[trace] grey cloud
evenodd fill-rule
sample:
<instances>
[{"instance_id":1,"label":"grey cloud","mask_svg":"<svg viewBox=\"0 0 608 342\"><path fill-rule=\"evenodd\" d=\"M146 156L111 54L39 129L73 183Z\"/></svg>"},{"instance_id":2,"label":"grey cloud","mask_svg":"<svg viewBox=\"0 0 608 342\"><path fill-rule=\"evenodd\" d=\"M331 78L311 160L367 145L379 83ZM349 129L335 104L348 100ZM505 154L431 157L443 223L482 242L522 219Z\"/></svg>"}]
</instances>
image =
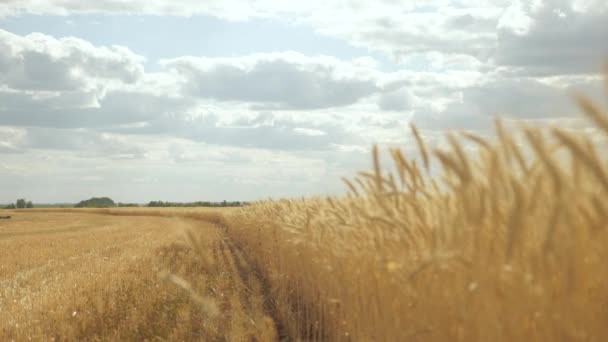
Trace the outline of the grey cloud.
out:
<instances>
[{"instance_id":1,"label":"grey cloud","mask_svg":"<svg viewBox=\"0 0 608 342\"><path fill-rule=\"evenodd\" d=\"M223 101L236 101L255 103L255 109L312 109L345 106L352 104L378 90L374 79L357 75L357 67L331 58L324 60L307 57L294 53L284 54L253 55L241 58L212 59L196 58L181 58L164 61L163 64L184 78L184 91L193 96L204 98L211 98Z\"/></svg>"},{"instance_id":2,"label":"grey cloud","mask_svg":"<svg viewBox=\"0 0 608 342\"><path fill-rule=\"evenodd\" d=\"M448 17L443 25L447 28L445 29L454 30L462 30L460 31L475 30L482 29L490 32L496 28L497 18L490 18L474 15L470 13L466 13L464 14L456 14Z\"/></svg>"},{"instance_id":3,"label":"grey cloud","mask_svg":"<svg viewBox=\"0 0 608 342\"><path fill-rule=\"evenodd\" d=\"M578 92L588 95L595 101L602 101L605 97L602 91L601 81L596 79L567 79L553 80L556 85L549 85L532 78L498 78L473 87L468 87L461 90L462 97L455 97L440 110L434 110L426 107L414 108L414 121L422 128L436 130L464 129L469 130L487 131L492 129L492 121L495 116L520 120L545 121L549 120L564 122L580 117L580 110L576 105L571 95Z\"/></svg>"},{"instance_id":4,"label":"grey cloud","mask_svg":"<svg viewBox=\"0 0 608 342\"><path fill-rule=\"evenodd\" d=\"M387 111L403 111L411 108L412 104L412 96L408 90L404 88L398 89L381 95L378 104L380 109Z\"/></svg>"},{"instance_id":5,"label":"grey cloud","mask_svg":"<svg viewBox=\"0 0 608 342\"><path fill-rule=\"evenodd\" d=\"M126 48L116 46L110 47L96 47L85 41L75 38L66 38L58 39L39 33L35 33L22 37L0 29L0 82L11 89L42 91L73 91L98 88L109 80L125 83L133 83L140 79L143 75L142 57L136 55Z\"/></svg>"},{"instance_id":6,"label":"grey cloud","mask_svg":"<svg viewBox=\"0 0 608 342\"><path fill-rule=\"evenodd\" d=\"M436 111L419 109L414 113L413 122L420 128L436 131L449 130L487 131L492 128L492 116L480 114L478 109L473 105L461 103L455 103L440 111Z\"/></svg>"},{"instance_id":7,"label":"grey cloud","mask_svg":"<svg viewBox=\"0 0 608 342\"><path fill-rule=\"evenodd\" d=\"M344 15L344 20L336 20L336 13L319 11L312 14L308 21L320 33L341 38L356 46L382 52L400 61L413 55L434 52L455 55L467 55L485 62L490 57L491 49L495 41L496 24L499 16L495 5L467 3L466 7L456 8L453 3L426 2L424 6L406 8L401 2L387 2L382 6L376 6L376 3L371 2L359 9L351 8L352 12Z\"/></svg>"},{"instance_id":8,"label":"grey cloud","mask_svg":"<svg viewBox=\"0 0 608 342\"><path fill-rule=\"evenodd\" d=\"M220 115L212 114L191 117L192 111L198 111L197 100L191 97L170 97L166 95L149 93L136 87L134 90L109 90L103 94L93 91L32 92L10 90L0 90L0 125L7 125L31 128L27 144L22 144L22 148L76 149L109 144L96 138L89 141L75 129L86 129L86 132L111 132L128 135L152 135L178 137L218 145L260 148L279 150L302 150L307 149L326 150L336 143L347 143L356 140L339 125L322 125L279 118L269 112L261 112L258 116L247 118L237 115L237 119L229 125L220 124ZM54 135L68 134L66 136L53 140ZM328 134L315 135L319 130ZM125 151L132 154L138 151Z\"/></svg>"},{"instance_id":9,"label":"grey cloud","mask_svg":"<svg viewBox=\"0 0 608 342\"><path fill-rule=\"evenodd\" d=\"M59 90L57 91L79 89L86 86L86 80L75 76L70 71L71 66L66 63L59 63L46 54L34 51L25 51L20 53L16 53L12 56L3 56L4 64L0 70L3 83L15 89L34 90ZM6 52L11 50L3 49Z\"/></svg>"},{"instance_id":10,"label":"grey cloud","mask_svg":"<svg viewBox=\"0 0 608 342\"><path fill-rule=\"evenodd\" d=\"M14 153L20 153L24 151L13 146L0 142L0 156L1 154Z\"/></svg>"},{"instance_id":11,"label":"grey cloud","mask_svg":"<svg viewBox=\"0 0 608 342\"><path fill-rule=\"evenodd\" d=\"M180 113L192 105L192 101L172 98L139 92L123 91L116 91L108 92L103 98L99 99L94 95L86 92L62 93L60 100L54 97L38 98L31 94L0 91L0 100L3 105L0 109L0 125L49 127L62 128L99 128L143 122L153 120L164 115ZM89 103L94 101L95 105Z\"/></svg>"},{"instance_id":12,"label":"grey cloud","mask_svg":"<svg viewBox=\"0 0 608 342\"><path fill-rule=\"evenodd\" d=\"M604 58L608 58L608 6L605 2L591 1L588 10L574 10L572 1L559 0L543 1L543 4L536 10L520 8L530 22L526 32L518 32L508 26L498 29L498 46L495 57L496 64L514 68L518 74L523 75L540 76L585 73L599 73Z\"/></svg>"},{"instance_id":13,"label":"grey cloud","mask_svg":"<svg viewBox=\"0 0 608 342\"><path fill-rule=\"evenodd\" d=\"M143 158L145 151L141 146L130 141L124 136L98 132L86 129L62 129L42 127L14 128L0 126L0 154L5 153L23 153L29 150L51 150L70 151L78 153L81 157L128 158Z\"/></svg>"},{"instance_id":14,"label":"grey cloud","mask_svg":"<svg viewBox=\"0 0 608 342\"><path fill-rule=\"evenodd\" d=\"M373 127L387 129L394 129L400 127L405 127L405 125L401 120L391 117L387 115L382 115L366 114L359 118L358 123L363 127Z\"/></svg>"},{"instance_id":15,"label":"grey cloud","mask_svg":"<svg viewBox=\"0 0 608 342\"><path fill-rule=\"evenodd\" d=\"M485 59L489 56L487 47L492 44L492 38L490 35L476 34L470 34L458 37L451 37L448 35L424 35L417 32L410 32L404 29L398 29L394 31L390 31L381 29L371 29L368 31L359 33L357 38L360 42L357 45L362 47L369 44L387 52L398 60L402 59L413 53L423 53L431 51L437 51L449 54L461 54L470 55L479 59Z\"/></svg>"},{"instance_id":16,"label":"grey cloud","mask_svg":"<svg viewBox=\"0 0 608 342\"><path fill-rule=\"evenodd\" d=\"M499 114L528 119L533 118L551 117L570 116L574 114L573 109L572 102L565 91L555 87L547 85L533 79L500 79L476 87L472 87L464 90L463 96L465 103L475 106L480 114L489 115Z\"/></svg>"},{"instance_id":17,"label":"grey cloud","mask_svg":"<svg viewBox=\"0 0 608 342\"><path fill-rule=\"evenodd\" d=\"M146 125L139 127L117 128L113 129L114 132L127 134L168 135L179 137L210 144L249 148L258 148L274 150L331 150L333 144L346 143L356 143L360 142L357 138L351 135L338 125L322 125L296 122L288 119L275 118L269 119L270 114L266 113L260 116L265 119L237 120L231 125L220 124L218 115L208 114L194 118L179 118L166 116L150 122ZM327 132L327 134L312 135L301 133L307 131L318 131Z\"/></svg>"},{"instance_id":18,"label":"grey cloud","mask_svg":"<svg viewBox=\"0 0 608 342\"><path fill-rule=\"evenodd\" d=\"M53 150L68 150L80 152L81 154L95 157L126 158L140 158L144 156L145 150L140 146L136 145L125 137L121 136L87 130L40 128L28 128L24 143L26 148Z\"/></svg>"}]
</instances>

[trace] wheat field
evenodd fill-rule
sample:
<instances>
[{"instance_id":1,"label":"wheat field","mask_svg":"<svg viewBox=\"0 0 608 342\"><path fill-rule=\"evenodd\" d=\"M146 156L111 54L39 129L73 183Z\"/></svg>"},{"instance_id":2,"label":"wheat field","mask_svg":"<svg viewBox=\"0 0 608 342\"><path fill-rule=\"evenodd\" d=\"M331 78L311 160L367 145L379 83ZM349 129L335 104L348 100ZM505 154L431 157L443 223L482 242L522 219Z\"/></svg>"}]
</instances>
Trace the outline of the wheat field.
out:
<instances>
[{"instance_id":1,"label":"wheat field","mask_svg":"<svg viewBox=\"0 0 608 342\"><path fill-rule=\"evenodd\" d=\"M389 150L391 164L381 163L381 151L373 148L372 169L344 182L349 191L347 196L256 202L247 207L225 211L193 209L137 209L17 211L13 222L0 224L0 248L15 252L0 254L0 320L2 337L19 340L29 337L56 337L60 339L115 340L134 339L250 341L608 341L608 267L608 165L607 161L608 115L598 106L582 97L577 99L583 113L596 127L592 134L559 128L496 123L495 138L485 138L461 131L447 135L448 149L433 149L425 144L424 132L411 128L420 154L406 157L398 148Z\"/></svg>"},{"instance_id":2,"label":"wheat field","mask_svg":"<svg viewBox=\"0 0 608 342\"><path fill-rule=\"evenodd\" d=\"M285 322L289 335L301 340L363 341L608 341L608 269L604 263L608 258L608 174L607 155L608 117L598 106L581 97L578 101L583 112L597 127L594 136L558 128L520 126L507 130L502 122L496 121L496 139L490 140L464 132L448 134L449 150L428 149L420 132L412 127L421 158L408 158L398 149L389 150L393 168L381 164L378 149L373 149L373 169L345 182L350 191L347 197L259 202L232 215L227 233L263 273L270 284L279 319ZM470 142L477 146L474 153L464 151L463 142Z\"/></svg>"}]
</instances>

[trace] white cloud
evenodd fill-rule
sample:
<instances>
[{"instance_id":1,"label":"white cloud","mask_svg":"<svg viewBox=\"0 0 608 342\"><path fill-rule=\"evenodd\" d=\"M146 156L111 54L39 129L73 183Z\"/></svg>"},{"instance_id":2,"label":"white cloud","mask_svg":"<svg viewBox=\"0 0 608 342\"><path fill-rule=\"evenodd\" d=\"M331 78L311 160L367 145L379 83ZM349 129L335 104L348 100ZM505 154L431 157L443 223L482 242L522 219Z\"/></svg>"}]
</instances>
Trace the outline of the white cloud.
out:
<instances>
[{"instance_id":1,"label":"white cloud","mask_svg":"<svg viewBox=\"0 0 608 342\"><path fill-rule=\"evenodd\" d=\"M310 136L326 136L327 134L326 132L321 130L308 128L297 127L293 129L294 132L301 135Z\"/></svg>"},{"instance_id":2,"label":"white cloud","mask_svg":"<svg viewBox=\"0 0 608 342\"><path fill-rule=\"evenodd\" d=\"M0 154L7 153L19 153L23 151L22 147L26 134L26 130L12 127L4 127L0 126Z\"/></svg>"},{"instance_id":3,"label":"white cloud","mask_svg":"<svg viewBox=\"0 0 608 342\"><path fill-rule=\"evenodd\" d=\"M34 91L82 91L98 89L108 82L133 83L138 81L144 73L142 64L143 58L133 53L128 49L120 46L104 47L96 47L84 40L69 37L59 39L40 33L35 33L24 36L19 36L0 29L0 81L4 87L12 89Z\"/></svg>"},{"instance_id":4,"label":"white cloud","mask_svg":"<svg viewBox=\"0 0 608 342\"><path fill-rule=\"evenodd\" d=\"M40 15L62 15L66 16L72 14L92 14L99 13L103 14L152 15L168 15L179 16L210 15L232 20L243 20L253 17L274 15L277 6L286 8L290 6L274 1L259 1L254 5L247 1L241 0L235 1L213 0L200 1L196 0L180 0L176 1L164 0L133 0L129 1L113 0L82 1L78 0L5 0L0 3L0 16L13 16L25 13Z\"/></svg>"},{"instance_id":5,"label":"white cloud","mask_svg":"<svg viewBox=\"0 0 608 342\"><path fill-rule=\"evenodd\" d=\"M355 46L382 52L400 61L410 58L412 54L441 53L446 59L452 56L468 56L469 62L535 69L530 72L559 74L559 70L571 73L596 72L602 54L608 54L606 35L608 35L608 3L602 0L543 0L527 1L496 0L492 1L454 0L367 1L363 0L350 0L337 2L316 0L296 3L273 0L263 0L252 2L241 0L226 1L212 0L203 2L192 0L171 1L167 0L139 0L126 2L113 0L86 2L74 0L22 0L5 2L0 5L0 15L14 15L20 13L64 15L86 13L193 16L203 15L242 20L263 17L310 27L319 33L342 39Z\"/></svg>"},{"instance_id":6,"label":"white cloud","mask_svg":"<svg viewBox=\"0 0 608 342\"><path fill-rule=\"evenodd\" d=\"M530 17L522 7L524 5L519 1L514 1L514 3L506 9L498 21L497 30L505 30L510 32L515 35L522 36L528 34L534 24L534 20Z\"/></svg>"},{"instance_id":7,"label":"white cloud","mask_svg":"<svg viewBox=\"0 0 608 342\"><path fill-rule=\"evenodd\" d=\"M391 57L391 63L369 57L341 58L292 52L257 53L228 57L166 55L153 73L143 70L144 58L125 46L101 46L73 37L58 38L40 32L21 36L0 29L0 155L0 185L4 196L15 197L26 187L39 197L67 193L79 200L83 190L121 195L124 201L134 201L133 193L151 200L168 187L172 191L161 199L181 199L186 192L193 200L219 193L235 198L320 192L336 189L335 179L367 165L370 143L395 144L406 143L407 123L412 119L434 142L444 129L490 130L495 112L535 122L549 122L584 129L588 126L572 118L576 110L566 95L577 89L604 99L597 73L603 52L608 55L608 3L599 0L487 1L452 0L422 1L365 0L288 2L274 0L234 1L102 0L88 3L75 0L16 0L0 2L0 15L45 14L207 15L230 20L246 20L263 17L340 39L351 45ZM86 170L95 170L96 182L83 183L92 176Z\"/></svg>"}]
</instances>

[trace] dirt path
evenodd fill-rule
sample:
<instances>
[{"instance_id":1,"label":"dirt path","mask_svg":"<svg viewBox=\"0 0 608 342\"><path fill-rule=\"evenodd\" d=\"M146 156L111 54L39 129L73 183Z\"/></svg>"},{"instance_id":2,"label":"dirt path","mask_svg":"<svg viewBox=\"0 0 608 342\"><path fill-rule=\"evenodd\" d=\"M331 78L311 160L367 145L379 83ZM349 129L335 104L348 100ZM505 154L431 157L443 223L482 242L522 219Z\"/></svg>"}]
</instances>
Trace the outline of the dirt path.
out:
<instances>
[{"instance_id":1,"label":"dirt path","mask_svg":"<svg viewBox=\"0 0 608 342\"><path fill-rule=\"evenodd\" d=\"M263 284L252 270L245 257L214 224L200 220L163 217L131 216L116 216L74 213L36 213L22 213L0 224L0 340L49 339L112 340L183 340L228 341L270 341L278 339L277 326L271 316Z\"/></svg>"}]
</instances>

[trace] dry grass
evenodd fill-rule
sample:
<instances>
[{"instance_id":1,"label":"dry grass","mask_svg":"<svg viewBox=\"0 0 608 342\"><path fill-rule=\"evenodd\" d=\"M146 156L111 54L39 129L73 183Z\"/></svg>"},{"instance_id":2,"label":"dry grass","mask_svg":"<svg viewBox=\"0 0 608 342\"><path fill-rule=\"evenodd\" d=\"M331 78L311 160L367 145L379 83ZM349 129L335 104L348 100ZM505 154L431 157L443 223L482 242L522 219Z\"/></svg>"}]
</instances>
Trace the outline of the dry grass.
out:
<instances>
[{"instance_id":1,"label":"dry grass","mask_svg":"<svg viewBox=\"0 0 608 342\"><path fill-rule=\"evenodd\" d=\"M9 252L0 252L0 340L123 340L198 340L215 341L272 340L276 338L276 329L264 306L263 288L242 257L223 237L222 231L216 225L182 218L92 215L80 213L62 213L57 210L50 212L15 211L13 219L0 223L0 250ZM183 215L183 211L171 213L165 209L163 216ZM210 212L199 211L200 218Z\"/></svg>"},{"instance_id":2,"label":"dry grass","mask_svg":"<svg viewBox=\"0 0 608 342\"><path fill-rule=\"evenodd\" d=\"M496 123L497 139L493 141L463 132L460 138L448 135L449 150L432 150L426 147L420 133L413 129L423 162L408 159L397 149L389 151L395 168L391 173L381 166L377 149L373 154L374 169L346 182L351 191L346 198L308 199L258 202L231 215L227 234L246 254L271 285L274 309L292 338L310 340L399 341L608 341L608 291L608 170L605 152L586 135L561 129L520 127L517 131ZM608 135L608 116L587 100L579 99L582 110L597 126L605 139ZM476 146L476 154L464 153L463 140ZM433 177L431 170L442 170L440 177Z\"/></svg>"}]
</instances>

